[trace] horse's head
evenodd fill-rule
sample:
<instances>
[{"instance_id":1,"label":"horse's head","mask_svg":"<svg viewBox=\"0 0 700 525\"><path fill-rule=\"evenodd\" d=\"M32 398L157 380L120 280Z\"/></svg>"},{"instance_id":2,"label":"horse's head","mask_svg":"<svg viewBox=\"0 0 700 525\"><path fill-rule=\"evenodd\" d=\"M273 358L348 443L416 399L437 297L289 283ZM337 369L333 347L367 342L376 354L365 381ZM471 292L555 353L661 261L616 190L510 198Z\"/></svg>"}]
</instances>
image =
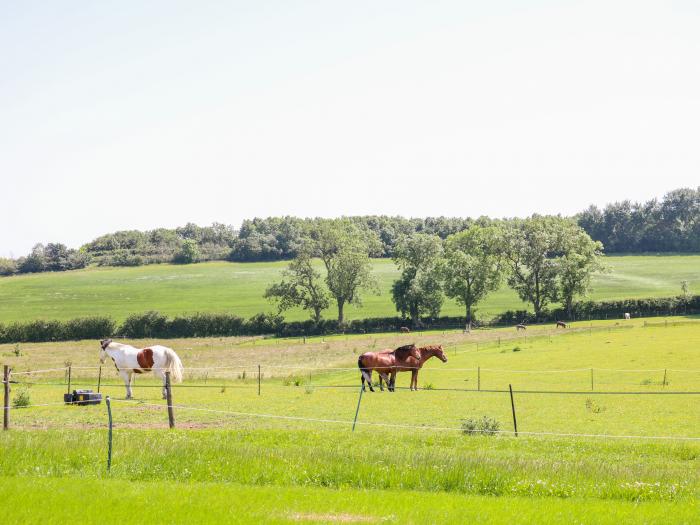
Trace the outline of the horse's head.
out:
<instances>
[{"instance_id":1,"label":"horse's head","mask_svg":"<svg viewBox=\"0 0 700 525\"><path fill-rule=\"evenodd\" d=\"M444 352L442 348L442 345L436 345L433 349L433 355L434 355L440 359L443 363L447 361L447 357Z\"/></svg>"},{"instance_id":2,"label":"horse's head","mask_svg":"<svg viewBox=\"0 0 700 525\"><path fill-rule=\"evenodd\" d=\"M112 343L112 339L104 339L100 341L100 362L104 364L108 356L108 355L106 351L107 347Z\"/></svg>"}]
</instances>

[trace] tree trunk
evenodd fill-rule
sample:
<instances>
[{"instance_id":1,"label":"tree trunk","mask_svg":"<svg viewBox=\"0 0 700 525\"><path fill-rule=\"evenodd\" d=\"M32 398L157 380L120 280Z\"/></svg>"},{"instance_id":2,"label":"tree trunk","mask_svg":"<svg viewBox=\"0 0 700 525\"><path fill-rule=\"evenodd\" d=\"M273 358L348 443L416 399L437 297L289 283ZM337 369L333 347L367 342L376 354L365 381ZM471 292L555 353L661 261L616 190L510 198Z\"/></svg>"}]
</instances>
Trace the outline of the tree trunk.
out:
<instances>
[{"instance_id":1,"label":"tree trunk","mask_svg":"<svg viewBox=\"0 0 700 525\"><path fill-rule=\"evenodd\" d=\"M341 326L344 324L344 300L339 299L337 300L338 310L338 325Z\"/></svg>"},{"instance_id":2,"label":"tree trunk","mask_svg":"<svg viewBox=\"0 0 700 525\"><path fill-rule=\"evenodd\" d=\"M465 331L469 333L471 332L472 319L471 308L471 304L468 304L466 308L466 324Z\"/></svg>"}]
</instances>

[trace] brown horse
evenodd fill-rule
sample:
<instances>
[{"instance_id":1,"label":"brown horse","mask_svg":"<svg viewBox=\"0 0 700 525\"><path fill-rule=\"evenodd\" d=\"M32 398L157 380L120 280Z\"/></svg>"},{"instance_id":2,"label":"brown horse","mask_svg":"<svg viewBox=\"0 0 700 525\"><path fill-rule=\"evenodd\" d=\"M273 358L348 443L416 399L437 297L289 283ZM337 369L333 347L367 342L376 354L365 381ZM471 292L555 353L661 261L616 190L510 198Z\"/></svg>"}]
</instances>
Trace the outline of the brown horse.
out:
<instances>
[{"instance_id":1,"label":"brown horse","mask_svg":"<svg viewBox=\"0 0 700 525\"><path fill-rule=\"evenodd\" d=\"M418 373L427 360L434 356L439 358L443 363L447 361L447 357L444 352L441 345L431 345L418 348L416 352L412 352L400 360L397 355L396 365L391 376L391 384L392 391L395 387L396 372L401 371L411 371L412 375L411 379L410 390L418 390L417 381L418 377Z\"/></svg>"},{"instance_id":2,"label":"brown horse","mask_svg":"<svg viewBox=\"0 0 700 525\"><path fill-rule=\"evenodd\" d=\"M409 359L413 359L414 365L420 359L419 349L413 344L400 347L394 350L388 349L378 352L367 352L358 357L358 367L361 372L362 389L365 390L365 381L369 385L370 391L374 392L372 381L372 372L376 370L380 378L379 383L380 388L383 392L383 381L387 384L389 391L394 391L394 386L389 377L391 375L395 376L397 366L405 366Z\"/></svg>"},{"instance_id":3,"label":"brown horse","mask_svg":"<svg viewBox=\"0 0 700 525\"><path fill-rule=\"evenodd\" d=\"M561 321L556 321L556 328L567 328L567 324L565 322Z\"/></svg>"}]
</instances>

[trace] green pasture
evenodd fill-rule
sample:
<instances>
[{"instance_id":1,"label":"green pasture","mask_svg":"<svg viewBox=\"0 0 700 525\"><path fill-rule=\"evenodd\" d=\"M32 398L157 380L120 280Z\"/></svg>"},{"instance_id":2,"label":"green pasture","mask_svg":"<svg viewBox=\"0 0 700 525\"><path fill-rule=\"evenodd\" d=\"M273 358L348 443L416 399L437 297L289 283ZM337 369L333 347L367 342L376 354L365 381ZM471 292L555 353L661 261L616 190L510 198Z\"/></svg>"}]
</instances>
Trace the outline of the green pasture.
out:
<instances>
[{"instance_id":1,"label":"green pasture","mask_svg":"<svg viewBox=\"0 0 700 525\"><path fill-rule=\"evenodd\" d=\"M0 322L25 321L40 318L61 320L88 315L109 315L120 321L131 313L155 309L170 315L199 312L231 312L245 317L274 309L262 296L267 285L279 278L280 271L286 267L286 262L260 263L240 263L212 262L189 265L158 265L130 268L92 268L72 272L34 274L0 278ZM671 296L680 293L680 282L687 279L693 292L700 293L700 255L645 255L641 256L615 256L605 257L610 272L595 276L591 299L604 299ZM391 260L373 260L375 274L380 284L381 295L365 295L363 308L353 306L346 309L348 319L396 315L390 296L391 283L399 273ZM511 290L505 287L492 295L480 306L480 314L487 317L507 310L524 308L523 304ZM462 309L449 300L442 312L446 315L462 315ZM307 317L303 311L291 311L287 313L288 320L299 320ZM332 319L336 312L331 308L324 314Z\"/></svg>"},{"instance_id":2,"label":"green pasture","mask_svg":"<svg viewBox=\"0 0 700 525\"><path fill-rule=\"evenodd\" d=\"M152 376L136 379L134 401L124 401L124 388L110 364L104 368L100 388L113 399L114 451L112 471L106 473L107 417L105 405L79 407L60 404L66 387L66 370L38 371L71 363L72 387L97 387L97 345L91 341L0 346L0 361L14 367L12 398L25 391L34 407L11 409L11 431L0 433L0 489L11 504L5 515L9 522L67 522L80 516L83 521L330 523L461 523L479 520L490 523L694 523L700 494L700 441L658 437L700 438L699 396L686 393L700 391L700 319L678 318L576 323L566 331L542 324L519 333L512 329L477 330L468 336L457 331L322 337L306 339L217 338L169 341L188 367L184 383L173 388L176 428L168 429L166 405ZM420 373L420 391L363 393L356 430L351 427L359 396L357 354L410 342L444 345L449 362L430 361ZM498 421L503 434L470 436L459 430L464 419L486 416ZM520 436L514 437L508 384L513 385ZM401 374L397 385L407 386L409 374ZM140 347L154 341L132 341ZM262 373L258 395L258 362Z\"/></svg>"}]
</instances>

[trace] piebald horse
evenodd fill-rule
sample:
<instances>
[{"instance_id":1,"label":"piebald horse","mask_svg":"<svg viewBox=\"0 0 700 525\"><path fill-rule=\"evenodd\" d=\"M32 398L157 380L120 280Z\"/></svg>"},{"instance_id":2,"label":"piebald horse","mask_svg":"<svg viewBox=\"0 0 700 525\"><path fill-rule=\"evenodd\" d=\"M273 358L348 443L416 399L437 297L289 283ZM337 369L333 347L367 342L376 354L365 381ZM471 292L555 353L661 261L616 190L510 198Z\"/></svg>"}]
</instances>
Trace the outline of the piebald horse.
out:
<instances>
[{"instance_id":1,"label":"piebald horse","mask_svg":"<svg viewBox=\"0 0 700 525\"><path fill-rule=\"evenodd\" d=\"M101 347L100 360L102 364L110 356L126 385L126 399L132 399L132 385L134 374L140 374L151 371L157 376L161 377L163 384L162 396L166 399L165 372L170 372L171 381L178 383L182 381L183 373L183 364L173 349L159 345L155 345L141 349L128 345L115 342L110 339L105 339L99 342Z\"/></svg>"}]
</instances>

